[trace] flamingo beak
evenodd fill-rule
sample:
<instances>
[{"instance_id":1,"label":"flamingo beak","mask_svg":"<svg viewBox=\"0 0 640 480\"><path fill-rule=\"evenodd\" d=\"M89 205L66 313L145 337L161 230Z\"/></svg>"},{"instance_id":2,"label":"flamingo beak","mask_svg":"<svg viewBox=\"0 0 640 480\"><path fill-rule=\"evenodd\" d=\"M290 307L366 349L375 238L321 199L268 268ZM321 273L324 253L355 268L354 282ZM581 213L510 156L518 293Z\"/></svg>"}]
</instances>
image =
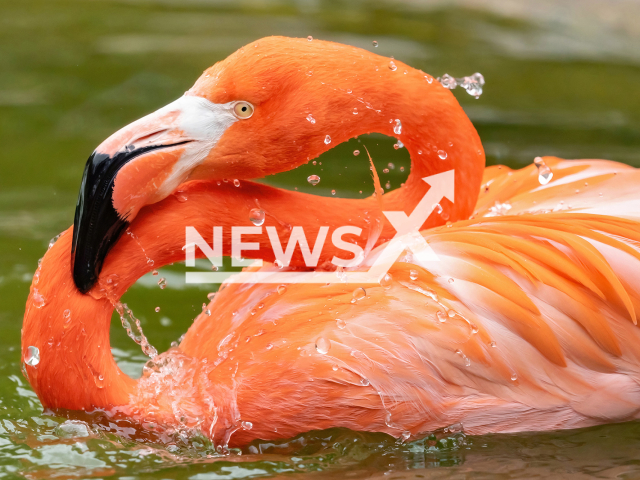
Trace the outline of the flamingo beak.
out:
<instances>
[{"instance_id":1,"label":"flamingo beak","mask_svg":"<svg viewBox=\"0 0 640 480\"><path fill-rule=\"evenodd\" d=\"M83 293L87 293L96 282L107 254L112 247L129 225L129 221L120 216L113 205L113 188L116 177L121 168L135 158L145 154L165 147L165 145L155 145L146 147L129 149L119 152L112 156L94 150L85 167L75 213L72 249L73 259L73 277L77 287Z\"/></svg>"},{"instance_id":2,"label":"flamingo beak","mask_svg":"<svg viewBox=\"0 0 640 480\"><path fill-rule=\"evenodd\" d=\"M97 281L107 254L117 241L141 208L149 204L158 202L171 194L207 156L222 134L238 118L233 115L233 104L214 104L201 97L184 96L174 102L120 130L103 142L90 156L85 167L75 212L72 251L73 278L77 288L83 293L87 293Z\"/></svg>"}]
</instances>

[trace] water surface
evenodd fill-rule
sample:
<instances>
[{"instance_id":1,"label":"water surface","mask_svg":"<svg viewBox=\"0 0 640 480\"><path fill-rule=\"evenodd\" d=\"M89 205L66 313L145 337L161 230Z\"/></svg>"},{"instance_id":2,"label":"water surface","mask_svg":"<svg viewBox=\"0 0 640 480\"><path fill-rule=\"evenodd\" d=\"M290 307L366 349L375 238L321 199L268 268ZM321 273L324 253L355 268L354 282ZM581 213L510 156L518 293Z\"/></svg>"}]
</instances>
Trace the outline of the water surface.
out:
<instances>
[{"instance_id":1,"label":"water surface","mask_svg":"<svg viewBox=\"0 0 640 480\"><path fill-rule=\"evenodd\" d=\"M456 89L456 95L480 132L490 164L503 163L515 168L529 164L536 155L556 155L568 158L606 158L640 166L640 2L628 0L534 0L341 2L317 0L281 1L134 0L112 1L2 0L0 10L0 346L0 476L10 478L148 478L204 480L222 478L297 477L392 478L528 478L553 476L571 478L637 478L640 474L640 423L631 423L573 431L472 437L438 431L434 438L402 446L386 435L333 430L306 434L286 442L254 444L228 456L214 456L205 443L188 446L172 453L161 445L133 440L126 434L104 433L97 426L85 437L68 438L58 426L66 419L47 415L21 375L19 352L21 322L31 277L51 238L70 225L84 163L94 147L118 128L182 95L205 68L252 40L274 34L334 40L374 50L406 62L438 77L447 72L457 77L479 71L486 77L485 93L478 100ZM368 146L380 171L391 161L396 168L380 176L394 188L404 179L400 167L409 167L405 149L393 150L393 140L374 135L341 145L312 164L264 181L291 189L354 198L372 192L365 155L353 157L352 150ZM169 286L161 291L154 280L146 277L125 295L152 343L162 351L184 333L206 299L207 288L184 286L180 265L163 271ZM137 377L146 358L115 321L111 337L115 357L126 372ZM305 180L311 173L321 176L321 183L312 188Z\"/></svg>"}]
</instances>

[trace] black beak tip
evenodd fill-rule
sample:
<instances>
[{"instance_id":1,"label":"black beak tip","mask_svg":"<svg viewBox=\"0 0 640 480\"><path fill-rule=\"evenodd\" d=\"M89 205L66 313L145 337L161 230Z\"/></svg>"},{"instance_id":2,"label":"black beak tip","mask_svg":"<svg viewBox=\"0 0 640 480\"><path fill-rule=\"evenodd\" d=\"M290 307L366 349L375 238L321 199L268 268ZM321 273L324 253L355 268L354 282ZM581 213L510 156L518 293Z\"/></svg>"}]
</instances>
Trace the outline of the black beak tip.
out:
<instances>
[{"instance_id":1,"label":"black beak tip","mask_svg":"<svg viewBox=\"0 0 640 480\"><path fill-rule=\"evenodd\" d=\"M111 157L105 154L94 152L88 159L83 176L75 213L72 248L72 274L74 282L80 292L86 293L94 286L97 281L105 259L109 251L117 241L129 224L126 220L121 219L113 206L113 187L116 176L121 167L134 157L128 152L119 153Z\"/></svg>"}]
</instances>

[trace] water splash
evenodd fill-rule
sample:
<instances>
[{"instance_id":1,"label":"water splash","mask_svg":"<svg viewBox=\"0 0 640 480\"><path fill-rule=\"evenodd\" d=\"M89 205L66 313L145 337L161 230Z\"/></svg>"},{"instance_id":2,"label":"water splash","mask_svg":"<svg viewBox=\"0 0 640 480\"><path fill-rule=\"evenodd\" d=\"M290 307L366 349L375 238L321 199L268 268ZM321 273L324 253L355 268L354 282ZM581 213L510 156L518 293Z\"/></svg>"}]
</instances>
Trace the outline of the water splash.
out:
<instances>
[{"instance_id":1,"label":"water splash","mask_svg":"<svg viewBox=\"0 0 640 480\"><path fill-rule=\"evenodd\" d=\"M512 205L508 202L501 203L496 201L494 205L490 208L488 213L483 216L490 217L507 215L508 211L512 208Z\"/></svg>"},{"instance_id":2,"label":"water splash","mask_svg":"<svg viewBox=\"0 0 640 480\"><path fill-rule=\"evenodd\" d=\"M483 75L477 72L472 75L459 78L455 78L448 74L445 74L441 77L436 78L444 87L452 90L459 86L465 89L469 95L479 98L482 93L485 82Z\"/></svg>"},{"instance_id":3,"label":"water splash","mask_svg":"<svg viewBox=\"0 0 640 480\"><path fill-rule=\"evenodd\" d=\"M142 330L140 320L135 317L131 309L127 305L126 303L117 302L114 306L120 317L122 325L129 337L140 346L144 354L151 358L153 358L158 355L157 350L148 341ZM134 328L132 325L133 324L138 332L134 332Z\"/></svg>"},{"instance_id":4,"label":"water splash","mask_svg":"<svg viewBox=\"0 0 640 480\"><path fill-rule=\"evenodd\" d=\"M58 437L63 438L70 438L89 437L91 434L91 428L86 422L78 420L67 420L60 424L55 428L54 432Z\"/></svg>"},{"instance_id":5,"label":"water splash","mask_svg":"<svg viewBox=\"0 0 640 480\"><path fill-rule=\"evenodd\" d=\"M39 309L46 305L46 301L43 295L39 292L37 288L34 288L34 292L32 298L32 302L35 307Z\"/></svg>"}]
</instances>

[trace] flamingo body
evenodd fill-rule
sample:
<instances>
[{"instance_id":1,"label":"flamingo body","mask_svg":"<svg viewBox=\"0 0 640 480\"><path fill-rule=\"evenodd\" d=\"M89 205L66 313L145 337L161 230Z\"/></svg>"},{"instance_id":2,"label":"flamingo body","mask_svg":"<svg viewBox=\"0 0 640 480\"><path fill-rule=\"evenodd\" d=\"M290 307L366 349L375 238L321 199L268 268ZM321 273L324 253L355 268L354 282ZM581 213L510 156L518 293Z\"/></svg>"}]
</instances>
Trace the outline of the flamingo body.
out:
<instances>
[{"instance_id":1,"label":"flamingo body","mask_svg":"<svg viewBox=\"0 0 640 480\"><path fill-rule=\"evenodd\" d=\"M549 184L541 186L534 165L517 171L493 166L471 181L464 201L477 196L476 184L482 184L476 206L447 224L432 215L421 233L441 261L420 263L408 251L395 263L383 284L363 286L365 294L339 281L326 285L293 284L285 285L226 284L188 330L180 345L154 358L137 382L121 373L110 354L108 332L112 309L126 289L149 269L149 257L159 266L183 259L184 227L194 225L204 233L216 220L247 223L247 215L258 197L272 225L308 223L311 238L330 210L366 227L377 202L318 198L242 181L242 188L201 179L183 185L180 192L142 209L107 257L97 284L85 295L74 286L71 270L71 234L68 230L46 254L34 278L25 315L22 344L25 357L29 346L38 346L42 362L25 368L29 381L45 407L81 410L110 409L164 433L196 429L222 445L242 445L254 439L286 438L308 430L336 427L385 432L407 438L460 422L470 434L570 428L638 418L639 409L640 333L637 326L640 290L637 274L640 259L639 196L640 174L636 169L604 160L566 161L545 157L555 176ZM387 225L361 268L368 268L385 245ZM411 192L389 195L390 205L416 197L414 181ZM310 211L300 213L291 207L303 201Z\"/></svg>"}]
</instances>

